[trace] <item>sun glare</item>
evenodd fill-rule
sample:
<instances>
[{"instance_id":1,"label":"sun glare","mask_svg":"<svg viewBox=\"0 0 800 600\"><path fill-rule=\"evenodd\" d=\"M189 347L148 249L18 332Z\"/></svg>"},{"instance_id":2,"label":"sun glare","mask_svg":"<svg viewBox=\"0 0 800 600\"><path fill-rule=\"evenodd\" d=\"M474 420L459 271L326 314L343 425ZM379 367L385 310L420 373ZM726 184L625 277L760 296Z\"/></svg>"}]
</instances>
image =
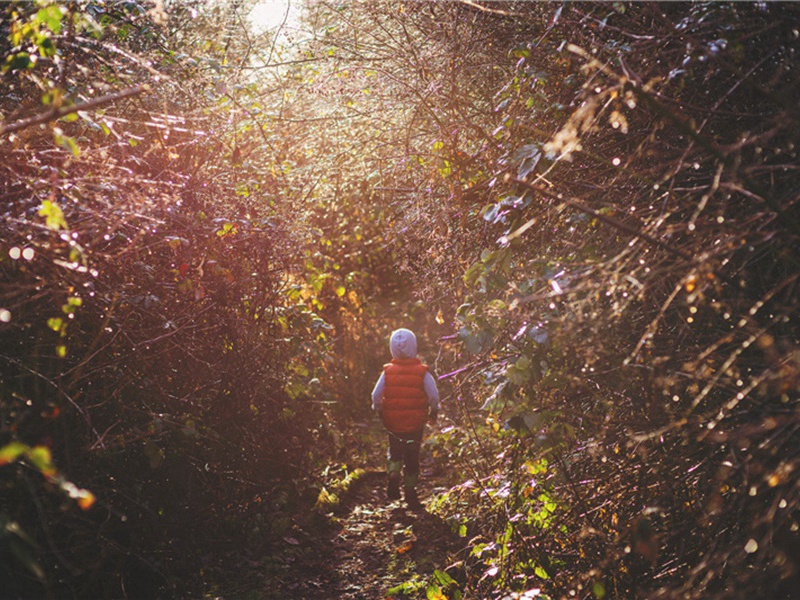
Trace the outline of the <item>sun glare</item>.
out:
<instances>
[{"instance_id":1,"label":"sun glare","mask_svg":"<svg viewBox=\"0 0 800 600\"><path fill-rule=\"evenodd\" d=\"M299 7L298 5L299 0L260 0L249 13L249 19L254 30L258 33L262 33L275 30L283 25L285 26L289 25L294 21L296 13Z\"/></svg>"}]
</instances>

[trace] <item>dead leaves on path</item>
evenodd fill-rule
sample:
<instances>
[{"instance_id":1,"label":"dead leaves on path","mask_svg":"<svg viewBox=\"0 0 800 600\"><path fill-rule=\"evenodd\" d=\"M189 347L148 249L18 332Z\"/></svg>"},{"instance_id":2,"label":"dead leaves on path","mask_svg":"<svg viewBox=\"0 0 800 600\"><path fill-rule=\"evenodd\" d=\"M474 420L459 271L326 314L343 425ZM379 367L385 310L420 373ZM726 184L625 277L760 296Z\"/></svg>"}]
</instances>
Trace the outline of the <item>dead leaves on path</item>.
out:
<instances>
[{"instance_id":1,"label":"dead leaves on path","mask_svg":"<svg viewBox=\"0 0 800 600\"><path fill-rule=\"evenodd\" d=\"M413 548L414 542L413 540L408 540L399 545L396 549L397 554L404 554L408 552Z\"/></svg>"}]
</instances>

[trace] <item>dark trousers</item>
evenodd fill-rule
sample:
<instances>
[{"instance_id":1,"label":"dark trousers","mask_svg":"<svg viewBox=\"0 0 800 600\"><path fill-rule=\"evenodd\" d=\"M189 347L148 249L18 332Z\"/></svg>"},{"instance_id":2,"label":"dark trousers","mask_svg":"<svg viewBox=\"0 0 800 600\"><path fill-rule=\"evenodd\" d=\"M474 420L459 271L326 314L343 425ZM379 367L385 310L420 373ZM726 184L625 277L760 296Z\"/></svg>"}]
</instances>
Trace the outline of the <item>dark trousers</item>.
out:
<instances>
[{"instance_id":1,"label":"dark trousers","mask_svg":"<svg viewBox=\"0 0 800 600\"><path fill-rule=\"evenodd\" d=\"M389 432L388 469L390 474L394 472L398 473L403 469L404 487L414 487L418 481L420 469L419 461L423 430L408 433L395 433Z\"/></svg>"}]
</instances>

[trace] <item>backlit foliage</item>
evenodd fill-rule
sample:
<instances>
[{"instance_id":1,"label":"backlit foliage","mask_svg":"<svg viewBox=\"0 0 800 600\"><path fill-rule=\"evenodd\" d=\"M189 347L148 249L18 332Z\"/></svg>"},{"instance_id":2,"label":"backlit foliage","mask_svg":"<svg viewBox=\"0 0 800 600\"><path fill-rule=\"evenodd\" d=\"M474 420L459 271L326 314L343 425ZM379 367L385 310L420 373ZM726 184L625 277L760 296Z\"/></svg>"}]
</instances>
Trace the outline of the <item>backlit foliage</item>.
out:
<instances>
[{"instance_id":1,"label":"backlit foliage","mask_svg":"<svg viewBox=\"0 0 800 600\"><path fill-rule=\"evenodd\" d=\"M325 463L360 462L368 441L369 392L383 361L390 329L405 324L419 333L423 355L440 377L445 424L425 448L447 467L452 487L427 505L463 540L462 550L386 593L438 597L721 598L790 596L798 579L798 335L797 60L800 12L790 3L307 2L303 11L305 33L281 39L246 29L248 2L6 2L0 24L0 196L3 202L0 297L0 536L4 568L19 595L181 596L208 593L241 558L268 555L320 495Z\"/></svg>"}]
</instances>

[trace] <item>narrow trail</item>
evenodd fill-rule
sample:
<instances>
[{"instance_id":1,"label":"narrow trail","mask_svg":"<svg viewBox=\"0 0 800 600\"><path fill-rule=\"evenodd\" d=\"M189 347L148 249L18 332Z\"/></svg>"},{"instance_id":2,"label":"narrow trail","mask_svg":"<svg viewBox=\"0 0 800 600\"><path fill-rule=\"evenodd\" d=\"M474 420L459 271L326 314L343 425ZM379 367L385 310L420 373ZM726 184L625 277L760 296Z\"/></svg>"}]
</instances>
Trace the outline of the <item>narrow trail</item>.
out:
<instances>
[{"instance_id":1,"label":"narrow trail","mask_svg":"<svg viewBox=\"0 0 800 600\"><path fill-rule=\"evenodd\" d=\"M403 501L386 501L385 473L376 471L367 472L352 488L328 525L319 530L318 535L289 539L287 553L282 560L282 567L269 575L268 589L263 590L263 598L277 599L332 599L349 600L386 598L388 590L403 583L429 580L435 569L445 569L448 558L464 544L439 517L429 512L428 505L442 483L431 458L422 458L422 477L419 490L424 509L417 511L408 510ZM396 595L397 599L425 597L424 587L419 595Z\"/></svg>"}]
</instances>

